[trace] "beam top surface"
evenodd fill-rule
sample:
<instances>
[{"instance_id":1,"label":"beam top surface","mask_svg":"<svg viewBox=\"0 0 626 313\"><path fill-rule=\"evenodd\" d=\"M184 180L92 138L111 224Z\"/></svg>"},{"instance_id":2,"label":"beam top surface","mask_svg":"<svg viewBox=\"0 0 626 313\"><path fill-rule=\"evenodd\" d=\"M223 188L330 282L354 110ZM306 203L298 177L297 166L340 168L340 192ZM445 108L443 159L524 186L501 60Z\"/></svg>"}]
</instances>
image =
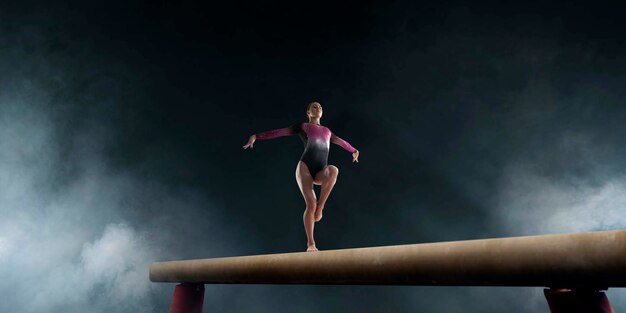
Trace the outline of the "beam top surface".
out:
<instances>
[{"instance_id":1,"label":"beam top surface","mask_svg":"<svg viewBox=\"0 0 626 313\"><path fill-rule=\"evenodd\" d=\"M346 249L244 256L162 262L153 263L150 267L150 279L154 282L176 282L216 284L312 284L383 285L480 286L538 286L572 288L591 288L626 287L626 230L471 240Z\"/></svg>"}]
</instances>

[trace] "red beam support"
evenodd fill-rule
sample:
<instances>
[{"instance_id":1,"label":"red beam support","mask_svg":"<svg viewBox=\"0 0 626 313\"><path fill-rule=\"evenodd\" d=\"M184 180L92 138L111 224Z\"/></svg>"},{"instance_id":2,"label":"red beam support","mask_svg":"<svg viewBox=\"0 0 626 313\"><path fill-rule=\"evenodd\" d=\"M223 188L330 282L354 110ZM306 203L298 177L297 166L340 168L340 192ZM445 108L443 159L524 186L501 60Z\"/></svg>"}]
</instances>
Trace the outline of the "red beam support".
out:
<instances>
[{"instance_id":1,"label":"red beam support","mask_svg":"<svg viewBox=\"0 0 626 313\"><path fill-rule=\"evenodd\" d=\"M544 294L548 302L551 313L615 313L615 312L604 292L600 290L584 289L573 290L571 289L545 289Z\"/></svg>"},{"instance_id":2,"label":"red beam support","mask_svg":"<svg viewBox=\"0 0 626 313\"><path fill-rule=\"evenodd\" d=\"M171 306L170 307L169 313L202 313L205 289L204 284L188 284L184 283L176 286Z\"/></svg>"}]
</instances>

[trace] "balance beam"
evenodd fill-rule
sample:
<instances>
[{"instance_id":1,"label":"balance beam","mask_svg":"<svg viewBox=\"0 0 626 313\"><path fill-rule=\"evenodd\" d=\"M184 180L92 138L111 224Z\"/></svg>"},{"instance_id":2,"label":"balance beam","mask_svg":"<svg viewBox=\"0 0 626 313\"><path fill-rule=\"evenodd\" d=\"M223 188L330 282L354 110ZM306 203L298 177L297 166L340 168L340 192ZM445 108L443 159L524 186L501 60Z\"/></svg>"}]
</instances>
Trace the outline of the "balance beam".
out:
<instances>
[{"instance_id":1,"label":"balance beam","mask_svg":"<svg viewBox=\"0 0 626 313\"><path fill-rule=\"evenodd\" d=\"M162 262L153 263L150 267L150 281L155 282L171 282L209 284L311 284L461 286L536 286L603 289L626 286L626 230L518 237L416 244L307 252L273 254Z\"/></svg>"}]
</instances>

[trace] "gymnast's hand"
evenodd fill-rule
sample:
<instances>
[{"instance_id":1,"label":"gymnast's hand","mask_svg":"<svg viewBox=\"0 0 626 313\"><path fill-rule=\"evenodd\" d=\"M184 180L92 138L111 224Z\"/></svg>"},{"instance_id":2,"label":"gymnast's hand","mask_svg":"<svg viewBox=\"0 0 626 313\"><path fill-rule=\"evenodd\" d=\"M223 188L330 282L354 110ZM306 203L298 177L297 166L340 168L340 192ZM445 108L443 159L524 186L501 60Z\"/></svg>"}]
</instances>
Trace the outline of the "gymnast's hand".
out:
<instances>
[{"instance_id":1,"label":"gymnast's hand","mask_svg":"<svg viewBox=\"0 0 626 313\"><path fill-rule=\"evenodd\" d=\"M253 148L253 145L256 139L256 135L254 133L249 139L248 143L242 147L245 149L247 149L249 146L249 148Z\"/></svg>"},{"instance_id":2,"label":"gymnast's hand","mask_svg":"<svg viewBox=\"0 0 626 313\"><path fill-rule=\"evenodd\" d=\"M358 150L356 151L352 154L353 158L353 162L357 162L358 164L358 160L359 152Z\"/></svg>"}]
</instances>

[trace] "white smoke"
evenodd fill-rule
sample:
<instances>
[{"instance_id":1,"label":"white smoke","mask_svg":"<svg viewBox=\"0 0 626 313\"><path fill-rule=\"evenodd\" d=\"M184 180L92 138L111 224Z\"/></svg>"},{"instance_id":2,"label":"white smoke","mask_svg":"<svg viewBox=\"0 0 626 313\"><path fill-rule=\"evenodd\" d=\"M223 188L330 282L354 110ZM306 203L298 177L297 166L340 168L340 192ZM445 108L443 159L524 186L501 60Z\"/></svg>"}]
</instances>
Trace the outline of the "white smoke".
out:
<instances>
[{"instance_id":1,"label":"white smoke","mask_svg":"<svg viewBox=\"0 0 626 313\"><path fill-rule=\"evenodd\" d=\"M0 278L0 290L3 294L0 308L0 312L8 312L18 308L20 312L108 312L113 304L123 311L139 312L150 308L147 298L151 289L147 276L148 264L157 257L145 234L139 233L124 222L120 212L123 207L117 201L124 198L124 194L115 195L119 188L130 183L129 177L108 175L96 168L70 184L56 180L59 155L54 136L55 124L46 116L44 107L21 103L15 99L4 98L0 112L0 216ZM108 190L115 185L115 191Z\"/></svg>"},{"instance_id":2,"label":"white smoke","mask_svg":"<svg viewBox=\"0 0 626 313\"><path fill-rule=\"evenodd\" d=\"M11 250L10 243L7 238L0 237L0 263L1 265L3 261L10 252Z\"/></svg>"},{"instance_id":3,"label":"white smoke","mask_svg":"<svg viewBox=\"0 0 626 313\"><path fill-rule=\"evenodd\" d=\"M60 135L63 125L63 120L56 120L45 105L46 95L25 100L5 93L0 96L0 312L114 312L149 312L166 310L171 298L171 284L154 284L149 281L148 269L151 262L185 257L185 253L189 253L190 245L172 245L178 240L194 240L199 237L208 238L220 232L224 247L236 247L225 239L220 227L216 227L206 198L193 191L187 190L174 194L165 186L156 182L143 181L130 171L112 171L105 163L101 154L103 139L110 136L106 128L90 125L72 136ZM222 248L196 245L193 251L199 255ZM78 152L64 150L62 143L68 140L79 147Z\"/></svg>"},{"instance_id":4,"label":"white smoke","mask_svg":"<svg viewBox=\"0 0 626 313\"><path fill-rule=\"evenodd\" d=\"M127 225L123 224L112 224L107 226L101 238L85 244L80 254L79 260L72 262L67 261L52 265L48 270L32 288L34 293L32 301L26 305L27 311L33 312L52 311L80 312L85 310L93 312L105 312L116 306L121 311L147 312L151 311L148 295L153 285L146 278L148 265L155 257L147 241Z\"/></svg>"},{"instance_id":5,"label":"white smoke","mask_svg":"<svg viewBox=\"0 0 626 313\"><path fill-rule=\"evenodd\" d=\"M45 28L25 27L10 31L0 26L0 44L3 48L0 60L3 75L0 79L0 312L143 312L166 311L171 299L173 284L154 284L149 281L148 268L150 262L183 258L230 254L242 245L231 232L226 232L216 216L218 211L203 194L193 189L167 186L165 182L149 180L138 174L147 161L134 166L113 168L108 163L107 148L111 148L122 136L111 120L127 102L120 86L126 83L115 78L103 78L104 86L98 85L98 74L119 64L110 60L98 60L97 64L82 67L76 63L88 61L51 48L56 39L50 37ZM134 100L142 96L132 90Z\"/></svg>"},{"instance_id":6,"label":"white smoke","mask_svg":"<svg viewBox=\"0 0 626 313\"><path fill-rule=\"evenodd\" d=\"M571 165L565 168L583 169L587 175L564 175L556 176L546 174L546 166L523 158L512 161L503 171L500 180L498 193L494 201L495 210L493 211L498 224L511 234L529 235L617 229L626 227L626 178L618 174L608 175L596 174L601 171L600 166L619 166L615 164L600 164L597 154L607 150L590 140L591 136L577 136L567 133L562 136L560 144L545 153L565 154L562 158Z\"/></svg>"},{"instance_id":7,"label":"white smoke","mask_svg":"<svg viewBox=\"0 0 626 313\"><path fill-rule=\"evenodd\" d=\"M545 158L532 158L525 154L510 162L503 170L499 182L499 188L492 202L493 208L494 227L500 228L503 236L536 235L556 233L569 233L621 229L626 229L626 177L606 169L619 169L621 164L605 162L608 151L612 151L612 147L603 145L588 133L576 133L566 132L561 135L558 143L541 152L542 155L560 155L566 163L564 167L582 170L585 175L566 174L562 175L550 175L543 162L550 164ZM534 306L534 310L523 310L530 312L542 307L546 302L545 298L537 292L540 288L532 289L520 288L516 292L523 303ZM618 312L626 308L626 291L622 288L611 288L606 293L614 309Z\"/></svg>"}]
</instances>

